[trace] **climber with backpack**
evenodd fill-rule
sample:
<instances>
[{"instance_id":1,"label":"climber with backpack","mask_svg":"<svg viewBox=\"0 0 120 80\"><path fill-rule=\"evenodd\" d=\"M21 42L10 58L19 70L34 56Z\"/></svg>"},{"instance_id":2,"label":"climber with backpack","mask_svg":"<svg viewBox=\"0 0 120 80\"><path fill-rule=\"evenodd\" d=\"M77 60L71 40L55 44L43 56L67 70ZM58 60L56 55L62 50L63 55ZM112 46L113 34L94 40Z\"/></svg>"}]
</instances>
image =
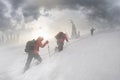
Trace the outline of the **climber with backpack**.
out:
<instances>
[{"instance_id":1,"label":"climber with backpack","mask_svg":"<svg viewBox=\"0 0 120 80\"><path fill-rule=\"evenodd\" d=\"M46 44L50 43L47 41L44 43L41 42L45 39L42 37L38 37L37 40L34 40L34 39L30 41L29 40L26 44L25 51L28 55L28 57L24 68L24 72L25 72L29 69L30 65L31 62L33 58L37 59L39 63L37 64L41 63L42 59L39 54L39 47L43 48L47 45Z\"/></svg>"},{"instance_id":2,"label":"climber with backpack","mask_svg":"<svg viewBox=\"0 0 120 80\"><path fill-rule=\"evenodd\" d=\"M63 50L64 43L65 39L68 43L68 39L66 34L62 32L61 32L57 33L57 35L55 37L57 41L57 45L58 45L55 50L56 51L60 52L61 51Z\"/></svg>"}]
</instances>

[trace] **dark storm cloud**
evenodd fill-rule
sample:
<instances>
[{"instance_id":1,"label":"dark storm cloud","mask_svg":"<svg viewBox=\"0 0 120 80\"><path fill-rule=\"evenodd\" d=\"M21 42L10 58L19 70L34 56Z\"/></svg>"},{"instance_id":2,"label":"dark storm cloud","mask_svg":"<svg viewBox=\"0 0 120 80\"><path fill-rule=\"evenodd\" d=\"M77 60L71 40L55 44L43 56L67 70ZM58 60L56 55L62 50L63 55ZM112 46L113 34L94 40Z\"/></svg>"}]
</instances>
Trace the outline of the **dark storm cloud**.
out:
<instances>
[{"instance_id":1,"label":"dark storm cloud","mask_svg":"<svg viewBox=\"0 0 120 80\"><path fill-rule=\"evenodd\" d=\"M0 16L0 30L3 31L7 29L11 28L12 24L11 26L11 20L10 19L3 16Z\"/></svg>"},{"instance_id":2,"label":"dark storm cloud","mask_svg":"<svg viewBox=\"0 0 120 80\"><path fill-rule=\"evenodd\" d=\"M23 10L23 14L25 18L26 19L28 20L26 20L27 22L38 18L40 14L39 11L39 7L37 6L26 6L28 7L24 7ZM29 17L31 17L31 20L29 20Z\"/></svg>"},{"instance_id":3,"label":"dark storm cloud","mask_svg":"<svg viewBox=\"0 0 120 80\"><path fill-rule=\"evenodd\" d=\"M12 6L12 8L16 10L17 9L22 6L25 2L27 0L8 0L8 1Z\"/></svg>"},{"instance_id":4,"label":"dark storm cloud","mask_svg":"<svg viewBox=\"0 0 120 80\"><path fill-rule=\"evenodd\" d=\"M43 7L48 10L55 8L62 9L66 9L66 8L68 9L79 10L80 7L83 7L84 8L83 11L85 10L86 12L86 16L88 16L88 19L93 20L98 20L98 21L102 19L107 21L111 23L119 24L120 22L120 7L119 7L113 4L117 1L115 0L7 0L12 7L12 10L11 15L14 19L14 15L17 15L16 11L20 8L22 9L22 13L24 17L24 20L28 22L29 21L31 21L38 18L41 14L39 11L40 8ZM2 29L3 28L4 30L3 26L7 28L10 24L11 23L10 19L4 16L5 11L4 11L6 8L7 7L0 2L0 18L1 24L0 28ZM87 12L87 10L91 10L92 11L91 13ZM50 14L46 14L47 16ZM7 22L7 24L4 23ZM17 21L17 16L16 19Z\"/></svg>"},{"instance_id":5,"label":"dark storm cloud","mask_svg":"<svg viewBox=\"0 0 120 80\"><path fill-rule=\"evenodd\" d=\"M93 10L93 13L89 15L91 16L96 17L106 18L110 18L111 16L109 13L108 9L111 7L111 4L105 0L31 0L27 1L21 0L10 0L13 7L15 9L21 6L23 5L21 4L25 4L25 7L23 7L24 15L26 17L30 16L34 16L36 19L36 14L38 17L39 12L40 11L38 11L40 7L44 7L50 9L50 8L54 8L58 7L63 9L67 8L72 9L77 9L78 6L82 6L86 8L86 9L90 9ZM34 2L33 3L33 4L30 3Z\"/></svg>"},{"instance_id":6,"label":"dark storm cloud","mask_svg":"<svg viewBox=\"0 0 120 80\"><path fill-rule=\"evenodd\" d=\"M7 18L4 14L6 11L6 7L0 0L0 31L2 31L6 30L6 29L11 27L11 22L10 18Z\"/></svg>"},{"instance_id":7,"label":"dark storm cloud","mask_svg":"<svg viewBox=\"0 0 120 80\"><path fill-rule=\"evenodd\" d=\"M90 13L86 13L88 17L90 20L94 20L95 21L100 19L101 21L101 19L106 20L111 23L115 24L120 23L120 7L119 7L114 4L116 1L117 0L64 0L62 5L65 6L70 9L75 9L79 7L77 6L82 7L84 7L85 10L89 10L93 11Z\"/></svg>"},{"instance_id":8,"label":"dark storm cloud","mask_svg":"<svg viewBox=\"0 0 120 80\"><path fill-rule=\"evenodd\" d=\"M25 22L28 22L38 18L40 16L40 12L39 11L40 7L42 7L42 5L40 3L43 1L35 0L12 0L8 1L12 4L13 11L15 11L20 8L22 8L22 12L25 19Z\"/></svg>"},{"instance_id":9,"label":"dark storm cloud","mask_svg":"<svg viewBox=\"0 0 120 80\"><path fill-rule=\"evenodd\" d=\"M54 8L58 7L56 8L66 9L64 8L74 9L78 9L80 7L84 7L85 9L92 10L93 12L89 14L88 15L89 18L94 19L98 19L100 18L108 20L108 21L112 21L117 20L116 18L120 17L119 11L120 13L120 8L114 7L113 4L116 0L26 0L28 1L20 0L11 0L11 2L13 6L13 8L17 8L21 6L23 4L27 5L24 7L23 8L23 13L26 18L30 17L28 16L33 16L33 19L38 17L39 15L39 11L38 11L40 7L44 7L48 9ZM111 10L109 9L112 8ZM112 19L114 20L111 20Z\"/></svg>"}]
</instances>

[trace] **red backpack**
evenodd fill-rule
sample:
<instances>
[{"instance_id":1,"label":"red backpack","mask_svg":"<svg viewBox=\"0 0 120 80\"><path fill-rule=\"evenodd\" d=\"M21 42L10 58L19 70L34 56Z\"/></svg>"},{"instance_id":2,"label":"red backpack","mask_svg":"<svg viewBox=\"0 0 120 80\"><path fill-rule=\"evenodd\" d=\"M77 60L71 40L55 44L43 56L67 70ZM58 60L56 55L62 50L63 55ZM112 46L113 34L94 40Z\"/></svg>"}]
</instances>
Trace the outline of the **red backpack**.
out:
<instances>
[{"instance_id":1,"label":"red backpack","mask_svg":"<svg viewBox=\"0 0 120 80\"><path fill-rule=\"evenodd\" d=\"M59 32L55 37L57 39L61 39L63 37L64 33L63 32Z\"/></svg>"}]
</instances>

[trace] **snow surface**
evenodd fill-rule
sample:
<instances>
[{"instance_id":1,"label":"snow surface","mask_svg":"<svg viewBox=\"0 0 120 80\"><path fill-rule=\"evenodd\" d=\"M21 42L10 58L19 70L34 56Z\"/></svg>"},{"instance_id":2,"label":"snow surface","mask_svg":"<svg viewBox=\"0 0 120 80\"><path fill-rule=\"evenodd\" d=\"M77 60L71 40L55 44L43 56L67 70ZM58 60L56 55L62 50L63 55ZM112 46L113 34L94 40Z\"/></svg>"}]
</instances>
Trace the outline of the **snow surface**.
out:
<instances>
[{"instance_id":1,"label":"snow surface","mask_svg":"<svg viewBox=\"0 0 120 80\"><path fill-rule=\"evenodd\" d=\"M49 58L48 49L49 48L40 49L40 54L43 59L43 62L39 65L36 66L34 63L37 61L35 60L32 61L30 69L27 72L23 74L22 72L27 58L27 54L24 53L24 46L26 45L14 46L5 48L5 47L0 48L0 80L120 80L120 31L114 31L112 32L105 32L96 34L93 36L82 37L82 38L76 40L70 41L68 42L70 43L66 43L65 46L64 50L61 52L55 53L54 54L53 49L50 48L50 51L51 55Z\"/></svg>"}]
</instances>

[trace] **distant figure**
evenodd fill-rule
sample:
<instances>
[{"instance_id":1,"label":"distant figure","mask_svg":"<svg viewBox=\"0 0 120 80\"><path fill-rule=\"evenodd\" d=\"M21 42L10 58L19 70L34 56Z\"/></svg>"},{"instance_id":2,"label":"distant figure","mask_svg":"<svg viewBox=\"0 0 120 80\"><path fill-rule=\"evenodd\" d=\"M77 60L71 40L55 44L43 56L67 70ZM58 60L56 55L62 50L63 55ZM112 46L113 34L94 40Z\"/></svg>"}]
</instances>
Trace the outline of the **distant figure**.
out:
<instances>
[{"instance_id":1,"label":"distant figure","mask_svg":"<svg viewBox=\"0 0 120 80\"><path fill-rule=\"evenodd\" d=\"M58 51L62 51L63 49L64 41L65 39L68 43L68 39L65 33L61 32L60 32L54 37L56 38L58 47L57 48Z\"/></svg>"},{"instance_id":2,"label":"distant figure","mask_svg":"<svg viewBox=\"0 0 120 80\"><path fill-rule=\"evenodd\" d=\"M47 45L45 44L48 44L48 41L46 41L46 42L42 44L43 39L44 41L43 37L38 37L38 39L36 40L32 40L27 42L26 45L25 51L28 55L27 61L25 65L24 72L29 69L30 65L31 62L33 58L37 59L39 61L38 64L42 61L42 59L39 54L39 47L43 48Z\"/></svg>"},{"instance_id":3,"label":"distant figure","mask_svg":"<svg viewBox=\"0 0 120 80\"><path fill-rule=\"evenodd\" d=\"M2 43L5 43L5 36L3 35L2 34L1 39Z\"/></svg>"},{"instance_id":4,"label":"distant figure","mask_svg":"<svg viewBox=\"0 0 120 80\"><path fill-rule=\"evenodd\" d=\"M77 38L81 37L80 36L80 31L78 31Z\"/></svg>"},{"instance_id":5,"label":"distant figure","mask_svg":"<svg viewBox=\"0 0 120 80\"><path fill-rule=\"evenodd\" d=\"M75 25L73 21L71 19L70 21L72 25L72 33L71 37L74 39L75 38L77 38L77 33Z\"/></svg>"},{"instance_id":6,"label":"distant figure","mask_svg":"<svg viewBox=\"0 0 120 80\"><path fill-rule=\"evenodd\" d=\"M89 30L91 31L91 35L92 37L95 30L93 27Z\"/></svg>"}]
</instances>

